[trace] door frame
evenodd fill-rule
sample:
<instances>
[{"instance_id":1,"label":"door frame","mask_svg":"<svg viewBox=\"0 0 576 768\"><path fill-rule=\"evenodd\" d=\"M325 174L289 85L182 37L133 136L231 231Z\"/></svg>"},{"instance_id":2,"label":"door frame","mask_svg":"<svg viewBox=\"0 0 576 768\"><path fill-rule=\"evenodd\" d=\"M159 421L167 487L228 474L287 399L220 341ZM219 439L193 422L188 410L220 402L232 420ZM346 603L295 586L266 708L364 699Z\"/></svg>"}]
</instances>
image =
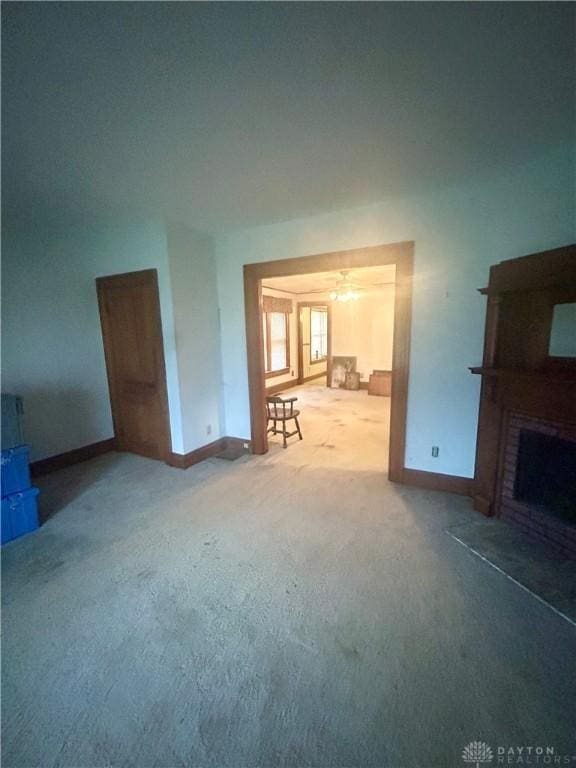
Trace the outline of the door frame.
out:
<instances>
[{"instance_id":1,"label":"door frame","mask_svg":"<svg viewBox=\"0 0 576 768\"><path fill-rule=\"evenodd\" d=\"M389 465L388 479L395 482L403 482L405 453L412 305L412 288L414 249L414 241L396 243L244 265L245 314L252 450L256 454L265 454L268 450L266 427L264 361L261 324L260 320L262 307L262 279L319 272L349 270L363 267L396 265L394 316Z\"/></svg>"},{"instance_id":2,"label":"door frame","mask_svg":"<svg viewBox=\"0 0 576 768\"><path fill-rule=\"evenodd\" d=\"M156 367L156 373L159 384L159 393L163 419L165 426L161 460L168 461L172 448L164 349L164 339L162 323L157 269L148 269L109 275L96 278L96 284L107 377L116 449L120 451L124 450L118 429L119 417L117 412L116 383L112 374L113 368L113 363L108 341L108 336L111 331L109 327L104 295L106 288L134 284L135 279L150 284L156 295L157 314L156 318L160 341L155 359Z\"/></svg>"},{"instance_id":3,"label":"door frame","mask_svg":"<svg viewBox=\"0 0 576 768\"><path fill-rule=\"evenodd\" d=\"M298 367L298 385L315 378L319 378L320 374L316 377L309 377L304 380L303 373L303 332L300 309L304 307L313 307L318 306L327 307L327 355L326 366L327 386L329 386L330 378L332 338L332 308L330 300L319 301L301 301L297 302L297 327L298 331L297 335Z\"/></svg>"}]
</instances>

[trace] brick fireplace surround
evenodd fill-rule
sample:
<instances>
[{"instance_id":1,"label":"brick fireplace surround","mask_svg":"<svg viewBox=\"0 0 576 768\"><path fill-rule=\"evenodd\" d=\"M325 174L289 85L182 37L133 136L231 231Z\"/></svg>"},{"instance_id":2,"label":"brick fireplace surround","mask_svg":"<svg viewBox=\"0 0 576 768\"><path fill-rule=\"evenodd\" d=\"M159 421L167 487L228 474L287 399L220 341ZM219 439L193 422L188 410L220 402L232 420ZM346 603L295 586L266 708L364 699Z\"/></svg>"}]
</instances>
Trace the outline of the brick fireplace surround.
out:
<instances>
[{"instance_id":1,"label":"brick fireplace surround","mask_svg":"<svg viewBox=\"0 0 576 768\"><path fill-rule=\"evenodd\" d=\"M528 430L570 441L576 443L576 427L567 424L555 423L520 413L511 412L506 419L507 425L505 429L498 503L500 517L520 527L527 533L542 540L567 556L576 559L576 526L564 522L552 514L544 512L525 502L517 500L514 493L518 460L520 430Z\"/></svg>"}]
</instances>

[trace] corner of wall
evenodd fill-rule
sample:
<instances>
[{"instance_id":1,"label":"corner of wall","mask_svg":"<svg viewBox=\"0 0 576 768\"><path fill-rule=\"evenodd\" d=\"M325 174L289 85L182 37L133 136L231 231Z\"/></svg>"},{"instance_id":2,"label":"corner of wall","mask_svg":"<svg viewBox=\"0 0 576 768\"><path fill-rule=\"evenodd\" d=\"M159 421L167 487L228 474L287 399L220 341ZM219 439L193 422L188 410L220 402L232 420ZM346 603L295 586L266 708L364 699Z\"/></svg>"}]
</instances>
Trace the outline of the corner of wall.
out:
<instances>
[{"instance_id":1,"label":"corner of wall","mask_svg":"<svg viewBox=\"0 0 576 768\"><path fill-rule=\"evenodd\" d=\"M182 428L182 446L178 453L189 453L223 436L223 420L221 358L221 341L214 242L210 236L179 223L166 222L166 233L169 269L174 309L175 345L177 363L180 407Z\"/></svg>"}]
</instances>

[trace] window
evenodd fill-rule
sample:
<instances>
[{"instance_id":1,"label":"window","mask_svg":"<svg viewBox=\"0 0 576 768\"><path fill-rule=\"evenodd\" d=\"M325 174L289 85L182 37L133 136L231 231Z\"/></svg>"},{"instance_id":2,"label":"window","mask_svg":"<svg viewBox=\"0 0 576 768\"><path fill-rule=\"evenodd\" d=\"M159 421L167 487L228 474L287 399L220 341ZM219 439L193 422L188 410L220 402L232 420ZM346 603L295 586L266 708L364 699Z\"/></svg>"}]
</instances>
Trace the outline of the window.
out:
<instances>
[{"instance_id":1,"label":"window","mask_svg":"<svg viewBox=\"0 0 576 768\"><path fill-rule=\"evenodd\" d=\"M277 375L288 372L289 366L289 314L284 312L272 312L263 312L263 331L265 358L265 369L267 375Z\"/></svg>"},{"instance_id":2,"label":"window","mask_svg":"<svg viewBox=\"0 0 576 768\"><path fill-rule=\"evenodd\" d=\"M310 314L310 362L312 363L326 359L327 355L327 307L312 307Z\"/></svg>"}]
</instances>

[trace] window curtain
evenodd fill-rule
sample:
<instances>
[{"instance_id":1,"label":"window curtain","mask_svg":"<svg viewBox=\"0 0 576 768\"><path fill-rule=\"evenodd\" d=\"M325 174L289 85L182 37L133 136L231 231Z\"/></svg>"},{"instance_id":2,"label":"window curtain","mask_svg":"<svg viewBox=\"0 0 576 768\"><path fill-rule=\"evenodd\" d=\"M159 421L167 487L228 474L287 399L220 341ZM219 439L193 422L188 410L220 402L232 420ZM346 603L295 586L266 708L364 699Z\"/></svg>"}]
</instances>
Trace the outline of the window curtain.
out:
<instances>
[{"instance_id":1,"label":"window curtain","mask_svg":"<svg viewBox=\"0 0 576 768\"><path fill-rule=\"evenodd\" d=\"M272 313L272 312L289 314L293 312L293 303L291 299L280 298L266 295L263 295L263 312Z\"/></svg>"}]
</instances>

